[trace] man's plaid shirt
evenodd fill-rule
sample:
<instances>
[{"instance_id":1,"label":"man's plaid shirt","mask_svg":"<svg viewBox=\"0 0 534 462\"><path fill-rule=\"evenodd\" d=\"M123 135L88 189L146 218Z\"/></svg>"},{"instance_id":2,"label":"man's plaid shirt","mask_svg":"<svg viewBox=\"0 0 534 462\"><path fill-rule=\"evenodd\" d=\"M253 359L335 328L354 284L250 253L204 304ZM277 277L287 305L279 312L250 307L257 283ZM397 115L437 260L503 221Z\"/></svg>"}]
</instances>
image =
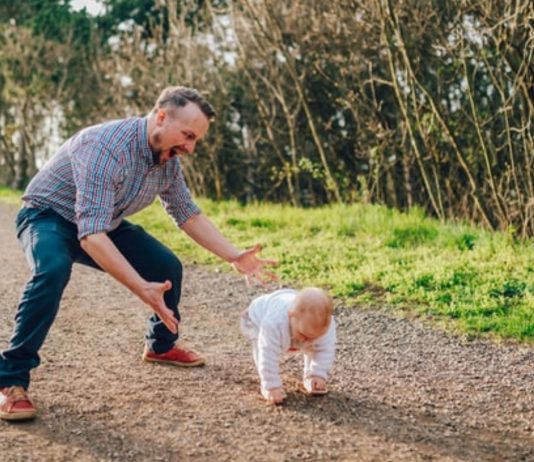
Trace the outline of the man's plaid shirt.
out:
<instances>
[{"instance_id":1,"label":"man's plaid shirt","mask_svg":"<svg viewBox=\"0 0 534 462\"><path fill-rule=\"evenodd\" d=\"M110 231L116 228L124 218L148 206L158 196L178 227L200 211L193 201L185 182L178 158L173 158L162 165L154 164L152 153L148 143L146 118L130 118L105 123L84 129L65 142L59 150L44 166L31 181L23 197L32 207L51 208L67 220L77 224L79 239L91 234Z\"/></svg>"}]
</instances>

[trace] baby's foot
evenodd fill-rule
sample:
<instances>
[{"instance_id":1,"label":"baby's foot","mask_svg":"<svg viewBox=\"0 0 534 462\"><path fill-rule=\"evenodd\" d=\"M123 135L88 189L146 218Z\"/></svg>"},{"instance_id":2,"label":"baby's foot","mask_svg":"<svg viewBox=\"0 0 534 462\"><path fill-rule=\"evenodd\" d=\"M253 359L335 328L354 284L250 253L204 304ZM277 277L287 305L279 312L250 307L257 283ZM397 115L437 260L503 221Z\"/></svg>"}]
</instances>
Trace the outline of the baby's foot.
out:
<instances>
[{"instance_id":1,"label":"baby's foot","mask_svg":"<svg viewBox=\"0 0 534 462\"><path fill-rule=\"evenodd\" d=\"M326 386L326 382L323 378L314 376L304 380L304 386L308 394L313 395L325 395L328 391Z\"/></svg>"}]
</instances>

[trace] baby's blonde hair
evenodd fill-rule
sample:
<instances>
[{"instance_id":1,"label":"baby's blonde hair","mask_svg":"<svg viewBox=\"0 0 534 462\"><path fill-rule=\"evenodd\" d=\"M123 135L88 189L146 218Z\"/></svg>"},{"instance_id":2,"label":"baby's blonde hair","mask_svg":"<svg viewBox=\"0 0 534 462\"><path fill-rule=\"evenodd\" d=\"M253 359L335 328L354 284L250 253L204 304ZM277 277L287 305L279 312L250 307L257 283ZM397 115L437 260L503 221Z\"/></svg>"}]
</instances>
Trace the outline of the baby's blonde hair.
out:
<instances>
[{"instance_id":1,"label":"baby's blonde hair","mask_svg":"<svg viewBox=\"0 0 534 462\"><path fill-rule=\"evenodd\" d=\"M298 319L300 324L306 331L316 333L324 334L328 328L332 317L333 309L333 305L332 300L324 290L316 287L310 287L302 290L298 293L290 310L291 316Z\"/></svg>"}]
</instances>

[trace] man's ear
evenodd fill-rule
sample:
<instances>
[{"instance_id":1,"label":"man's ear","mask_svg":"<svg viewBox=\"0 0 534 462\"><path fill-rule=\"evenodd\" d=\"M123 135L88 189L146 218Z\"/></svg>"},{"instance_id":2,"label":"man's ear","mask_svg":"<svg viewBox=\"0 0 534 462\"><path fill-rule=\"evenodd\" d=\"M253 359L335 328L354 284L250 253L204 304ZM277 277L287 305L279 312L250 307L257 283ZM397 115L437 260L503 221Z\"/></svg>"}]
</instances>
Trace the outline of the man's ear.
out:
<instances>
[{"instance_id":1,"label":"man's ear","mask_svg":"<svg viewBox=\"0 0 534 462\"><path fill-rule=\"evenodd\" d=\"M156 117L157 124L160 125L164 122L166 117L166 113L164 109L161 109L157 112Z\"/></svg>"}]
</instances>

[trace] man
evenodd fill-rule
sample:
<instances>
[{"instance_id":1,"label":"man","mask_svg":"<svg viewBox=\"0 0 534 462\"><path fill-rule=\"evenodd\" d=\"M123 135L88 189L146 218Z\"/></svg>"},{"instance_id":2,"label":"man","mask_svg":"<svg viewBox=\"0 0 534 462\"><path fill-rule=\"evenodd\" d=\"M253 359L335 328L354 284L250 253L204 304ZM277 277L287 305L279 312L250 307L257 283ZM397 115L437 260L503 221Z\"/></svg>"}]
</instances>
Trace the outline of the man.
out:
<instances>
[{"instance_id":1,"label":"man","mask_svg":"<svg viewBox=\"0 0 534 462\"><path fill-rule=\"evenodd\" d=\"M200 211L193 201L185 184L178 157L193 153L197 142L204 137L215 114L213 108L196 90L183 87L168 87L159 97L154 108L147 117L118 120L87 128L68 140L33 179L22 198L24 203L17 217L17 235L24 249L32 274L23 292L16 315L14 332L8 348L0 354L0 418L6 420L23 420L35 417L36 410L27 393L30 381L30 370L39 365L39 351L54 320L74 261L106 271L147 304L154 312L148 322L144 360L183 366L200 366L206 361L199 354L177 347L182 269L181 263L172 252L140 227L123 219L147 206L158 196L167 211L182 230L197 243L231 264L251 282L254 278L261 283L276 277L264 268L276 262L258 258L259 245L245 251L238 251Z\"/></svg>"}]
</instances>

